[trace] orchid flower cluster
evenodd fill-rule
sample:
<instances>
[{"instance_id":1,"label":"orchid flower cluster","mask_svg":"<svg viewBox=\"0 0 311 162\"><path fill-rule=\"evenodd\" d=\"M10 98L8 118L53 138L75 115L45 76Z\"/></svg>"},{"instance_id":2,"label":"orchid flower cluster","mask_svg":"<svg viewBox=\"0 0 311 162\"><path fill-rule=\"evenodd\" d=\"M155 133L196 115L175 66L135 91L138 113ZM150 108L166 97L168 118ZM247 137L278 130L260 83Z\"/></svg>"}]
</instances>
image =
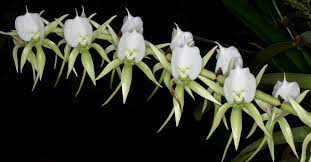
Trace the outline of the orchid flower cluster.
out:
<instances>
[{"instance_id":1,"label":"orchid flower cluster","mask_svg":"<svg viewBox=\"0 0 311 162\"><path fill-rule=\"evenodd\" d=\"M209 139L222 121L231 133L223 157L223 161L229 146L233 140L236 151L240 142L243 125L242 112L254 119L254 124L247 137L251 136L258 126L262 131L264 136L257 150L244 159L249 162L261 149L267 142L272 160L274 160L274 149L273 132L275 124L279 125L286 141L298 159L299 158L295 146L290 126L286 119L287 115L294 115L311 128L311 114L299 105L309 91L308 89L300 93L300 86L295 82L287 82L285 73L283 81L278 81L275 85L271 95L257 89L267 65L263 67L256 77L250 71L248 67L243 67L243 60L237 48L233 47L224 47L217 42L213 48L202 57L200 49L195 44L192 33L188 31L182 31L177 24L173 31L170 43L155 45L144 39L143 30L143 22L141 18L132 16L128 10L122 25L120 38L114 31L110 24L116 16L112 17L102 24L96 22L91 19L96 14L86 17L83 6L81 15L76 14L74 18L61 22L69 15L65 15L50 22L40 16L44 13L29 13L26 7L26 14L19 16L15 19L15 30L1 33L12 37L15 45L12 54L17 73L22 71L27 61L31 64L34 82L34 88L38 80L42 80L46 59L43 47L53 50L55 54L55 68L57 64L57 56L63 60L55 84L57 85L67 62L67 79L72 71L77 75L75 68L75 62L79 54L81 54L81 62L84 69L76 95L79 94L87 74L96 87L96 82L111 72L111 86L116 72L121 81L109 98L105 101L103 105L107 104L121 88L124 104L130 91L132 79L133 66L137 66L156 86L148 99L149 101L161 86L163 82L172 98L172 111L157 132L160 132L174 115L176 126L179 125L185 106L185 91L194 101L196 94L204 99L203 113L208 102L214 103L215 111L212 126L206 139ZM95 74L93 59L89 49L95 49L102 59L102 66L108 62L97 77ZM214 53L217 53L215 71L213 72L205 68ZM311 140L310 134L305 140L301 157L301 161L305 161L307 145ZM158 62L151 69L142 60L152 57ZM47 38L50 33L56 33L61 39L57 44ZM104 40L110 44L105 48L95 41ZM226 114L231 108L230 121L230 129L227 123ZM162 71L159 80L154 76L158 71ZM18 51L21 47L23 51L19 60ZM163 48L170 46L165 52ZM60 49L64 43L64 49Z\"/></svg>"}]
</instances>

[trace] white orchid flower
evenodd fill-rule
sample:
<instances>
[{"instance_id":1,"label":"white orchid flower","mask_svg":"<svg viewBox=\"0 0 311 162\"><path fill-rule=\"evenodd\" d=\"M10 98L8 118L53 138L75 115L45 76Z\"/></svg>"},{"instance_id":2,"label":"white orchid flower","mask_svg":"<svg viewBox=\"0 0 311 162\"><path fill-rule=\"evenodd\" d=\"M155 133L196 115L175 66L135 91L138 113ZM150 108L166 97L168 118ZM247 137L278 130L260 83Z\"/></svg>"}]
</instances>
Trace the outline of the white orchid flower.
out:
<instances>
[{"instance_id":1,"label":"white orchid flower","mask_svg":"<svg viewBox=\"0 0 311 162\"><path fill-rule=\"evenodd\" d=\"M254 99L256 90L256 80L253 74L250 73L249 68L242 68L238 66L235 69L231 70L231 71L229 75L226 79L224 83L224 87L223 88L225 97L227 101L231 104L235 102L240 103L244 101L245 103L249 103Z\"/></svg>"},{"instance_id":2,"label":"white orchid flower","mask_svg":"<svg viewBox=\"0 0 311 162\"><path fill-rule=\"evenodd\" d=\"M15 20L15 26L18 36L23 40L27 42L31 41L32 39L36 39L43 38L44 34L44 23L39 13L29 13L26 7L26 14L24 15L18 16Z\"/></svg>"},{"instance_id":3,"label":"white orchid flower","mask_svg":"<svg viewBox=\"0 0 311 162\"><path fill-rule=\"evenodd\" d=\"M239 52L236 47L232 46L231 46L227 48L224 47L219 44L218 45L219 49L217 49L217 53L216 58L217 59L215 71L216 72L219 70L221 70L223 75L229 74L230 70L231 69L236 66L241 67L243 67L243 61L241 56Z\"/></svg>"},{"instance_id":4,"label":"white orchid flower","mask_svg":"<svg viewBox=\"0 0 311 162\"><path fill-rule=\"evenodd\" d=\"M78 13L74 19L69 19L65 21L64 28L64 36L67 43L72 47L76 47L79 45L84 46L89 45L92 43L92 39L93 31L92 26L88 18L85 17L84 11L83 10L81 16L78 16Z\"/></svg>"},{"instance_id":5,"label":"white orchid flower","mask_svg":"<svg viewBox=\"0 0 311 162\"><path fill-rule=\"evenodd\" d=\"M144 57L145 56L146 46L145 41L143 35L135 31L134 29L132 32L127 32L122 35L118 44L117 51L117 56L120 60L124 60L126 58L127 61L133 61L137 63L141 61Z\"/></svg>"},{"instance_id":6,"label":"white orchid flower","mask_svg":"<svg viewBox=\"0 0 311 162\"><path fill-rule=\"evenodd\" d=\"M179 79L184 80L189 78L191 80L195 80L199 75L202 69L202 58L200 54L200 51L198 47L190 47L186 45L182 47L175 47L172 53L171 67L172 71L172 75L175 79Z\"/></svg>"},{"instance_id":7,"label":"white orchid flower","mask_svg":"<svg viewBox=\"0 0 311 162\"><path fill-rule=\"evenodd\" d=\"M126 9L128 14L128 15L124 17L123 22L123 24L121 28L121 31L123 34L127 32L131 33L132 32L135 30L137 32L141 34L143 34L143 22L141 18L139 17L133 17L130 13L128 9Z\"/></svg>"},{"instance_id":8,"label":"white orchid flower","mask_svg":"<svg viewBox=\"0 0 311 162\"><path fill-rule=\"evenodd\" d=\"M300 90L299 86L297 82L289 82L286 80L285 73L284 76L283 82L279 81L275 84L272 94L273 96L278 98L279 96L286 102L288 102L290 97L294 99L300 94Z\"/></svg>"},{"instance_id":9,"label":"white orchid flower","mask_svg":"<svg viewBox=\"0 0 311 162\"><path fill-rule=\"evenodd\" d=\"M175 24L176 26L176 30L174 27L172 34L172 38L170 46L171 50L173 51L175 47L182 47L186 45L186 44L190 46L193 46L194 45L193 36L191 32L185 32L180 29L177 24Z\"/></svg>"}]
</instances>

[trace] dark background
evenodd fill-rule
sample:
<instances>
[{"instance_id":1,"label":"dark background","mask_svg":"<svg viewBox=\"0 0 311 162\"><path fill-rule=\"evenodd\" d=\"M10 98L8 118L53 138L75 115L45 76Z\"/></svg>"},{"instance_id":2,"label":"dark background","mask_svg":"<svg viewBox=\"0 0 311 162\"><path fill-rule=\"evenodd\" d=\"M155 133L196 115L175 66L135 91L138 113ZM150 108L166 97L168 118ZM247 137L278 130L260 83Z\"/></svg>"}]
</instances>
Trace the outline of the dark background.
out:
<instances>
[{"instance_id":1,"label":"dark background","mask_svg":"<svg viewBox=\"0 0 311 162\"><path fill-rule=\"evenodd\" d=\"M155 133L169 113L172 106L170 93L165 89L161 89L150 102L146 102L147 97L155 86L138 69L134 69L134 76L130 93L126 105L121 104L122 97L120 92L106 107L99 107L111 93L108 82L110 75L99 81L95 89L88 77L80 94L76 99L74 95L80 80L72 75L67 81L63 76L57 88L53 87L58 71L53 69L54 54L46 49L47 61L42 81L38 83L37 87L32 93L32 75L30 65L26 65L23 74L16 74L11 52L14 46L11 38L0 35L0 147L0 161L35 161L48 162L81 160L86 161L102 161L112 157L111 162L121 158L130 159L142 159L149 161L157 159L164 160L175 158L180 159L189 158L194 161L220 161L229 133L221 125L209 141L205 141L212 122L212 111L204 115L201 121L195 120L193 113L202 100L197 96L197 102L193 101L187 97L184 113L179 128L175 128L175 123L173 119L160 134ZM243 48L248 41L253 40L259 41L248 29L225 8L220 0L193 1L187 0L128 1L106 0L82 1L68 2L63 0L31 1L6 0L0 2L0 30L7 31L14 28L15 17L25 13L25 4L31 12L45 11L42 17L51 20L69 12L71 19L75 16L75 7L81 13L81 4L84 5L86 14L99 13L94 18L98 23L102 23L113 15L119 16L111 23L116 32L120 29L123 18L126 14L125 7L127 7L134 16L141 16L144 23L144 34L146 39L156 44L170 41L171 33L175 21L184 30L189 30L195 35ZM214 45L209 43L196 42L201 49L203 54ZM101 71L99 57L94 55L97 75ZM232 159L237 154L231 146L227 159ZM59 40L57 36L48 36L53 40ZM250 127L245 127L243 139ZM78 60L76 66L82 65ZM242 143L241 149L245 140L241 139ZM214 65L209 66L212 70Z\"/></svg>"}]
</instances>

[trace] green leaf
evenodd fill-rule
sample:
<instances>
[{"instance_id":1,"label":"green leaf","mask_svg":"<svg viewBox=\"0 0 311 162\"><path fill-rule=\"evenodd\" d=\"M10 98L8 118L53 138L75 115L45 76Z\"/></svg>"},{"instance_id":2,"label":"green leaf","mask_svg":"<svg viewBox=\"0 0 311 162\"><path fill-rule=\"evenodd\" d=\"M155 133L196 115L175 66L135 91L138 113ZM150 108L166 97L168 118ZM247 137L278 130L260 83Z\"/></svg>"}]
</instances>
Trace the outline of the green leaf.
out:
<instances>
[{"instance_id":1,"label":"green leaf","mask_svg":"<svg viewBox=\"0 0 311 162\"><path fill-rule=\"evenodd\" d=\"M84 68L83 73L79 86L77 91L75 95L76 98L80 92L84 82L86 75L87 72Z\"/></svg>"},{"instance_id":2,"label":"green leaf","mask_svg":"<svg viewBox=\"0 0 311 162\"><path fill-rule=\"evenodd\" d=\"M117 35L109 24L107 24L107 27L111 36L112 36L113 41L116 47L117 43L118 45L119 39Z\"/></svg>"},{"instance_id":3,"label":"green leaf","mask_svg":"<svg viewBox=\"0 0 311 162\"><path fill-rule=\"evenodd\" d=\"M296 151L292 133L291 128L287 121L284 117L279 117L277 121L281 129L281 131L283 134L286 141L294 153L297 158L298 158L298 156L297 151Z\"/></svg>"},{"instance_id":4,"label":"green leaf","mask_svg":"<svg viewBox=\"0 0 311 162\"><path fill-rule=\"evenodd\" d=\"M289 101L292 107L297 114L297 115L301 121L310 127L311 127L311 114L308 112L298 104L295 100L290 97L289 96Z\"/></svg>"},{"instance_id":5,"label":"green leaf","mask_svg":"<svg viewBox=\"0 0 311 162\"><path fill-rule=\"evenodd\" d=\"M215 50L216 50L218 46L216 46L212 48L203 58L203 62L202 67L204 68L211 57L215 52Z\"/></svg>"},{"instance_id":6,"label":"green leaf","mask_svg":"<svg viewBox=\"0 0 311 162\"><path fill-rule=\"evenodd\" d=\"M233 107L231 113L230 119L232 132L234 144L236 151L238 148L240 139L242 130L242 111L240 107Z\"/></svg>"},{"instance_id":7,"label":"green leaf","mask_svg":"<svg viewBox=\"0 0 311 162\"><path fill-rule=\"evenodd\" d=\"M91 46L93 48L101 55L102 59L103 59L109 63L110 61L110 60L107 55L105 51L100 45L96 43L92 43Z\"/></svg>"},{"instance_id":8,"label":"green leaf","mask_svg":"<svg viewBox=\"0 0 311 162\"><path fill-rule=\"evenodd\" d=\"M173 108L170 113L166 120L164 122L158 130L157 133L161 132L163 129L167 124L172 117L174 113L174 108Z\"/></svg>"},{"instance_id":9,"label":"green leaf","mask_svg":"<svg viewBox=\"0 0 311 162\"><path fill-rule=\"evenodd\" d=\"M128 64L124 64L124 66L122 70L121 77L122 90L123 100L123 104L125 103L130 89L132 78L132 65Z\"/></svg>"},{"instance_id":10,"label":"green leaf","mask_svg":"<svg viewBox=\"0 0 311 162\"><path fill-rule=\"evenodd\" d=\"M253 151L255 151L258 147L262 141L262 138L255 141L246 147L234 158L233 162L238 162L245 161L242 159L247 159L248 157L252 155ZM292 128L293 137L295 142L301 142L304 140L305 136L311 132L311 128L307 126L302 126L300 127ZM284 144L287 143L281 131L273 133L273 137L274 145ZM265 147L259 148L261 149L265 149L267 145L263 146Z\"/></svg>"},{"instance_id":11,"label":"green leaf","mask_svg":"<svg viewBox=\"0 0 311 162\"><path fill-rule=\"evenodd\" d=\"M176 127L178 126L180 121L182 112L183 112L184 100L184 86L177 84L175 90L175 95L177 95L173 97L173 106L175 117Z\"/></svg>"},{"instance_id":12,"label":"green leaf","mask_svg":"<svg viewBox=\"0 0 311 162\"><path fill-rule=\"evenodd\" d=\"M96 81L95 76L94 66L92 58L88 50L83 50L81 56L81 61L84 68L92 81L94 85L96 85Z\"/></svg>"},{"instance_id":13,"label":"green leaf","mask_svg":"<svg viewBox=\"0 0 311 162\"><path fill-rule=\"evenodd\" d=\"M263 122L263 120L259 112L255 106L251 103L247 103L246 105L245 103L245 106L247 110L250 114L252 118L253 118L255 122L263 131L270 139L271 137L271 136L269 132L267 130Z\"/></svg>"},{"instance_id":14,"label":"green leaf","mask_svg":"<svg viewBox=\"0 0 311 162\"><path fill-rule=\"evenodd\" d=\"M79 48L74 48L71 52L68 59L68 64L67 77L65 78L68 78L70 73L71 73L72 70L74 66L75 61L77 57L80 52Z\"/></svg>"},{"instance_id":15,"label":"green leaf","mask_svg":"<svg viewBox=\"0 0 311 162\"><path fill-rule=\"evenodd\" d=\"M210 131L206 139L207 140L208 140L219 125L225 113L232 105L228 104L230 103L226 103L222 105L216 113L215 117L214 117L212 126Z\"/></svg>"},{"instance_id":16,"label":"green leaf","mask_svg":"<svg viewBox=\"0 0 311 162\"><path fill-rule=\"evenodd\" d=\"M44 36L46 36L52 32L54 31L54 30L57 26L62 21L69 15L67 14L64 15L52 22L46 25L48 26L45 26L44 31Z\"/></svg>"},{"instance_id":17,"label":"green leaf","mask_svg":"<svg viewBox=\"0 0 311 162\"><path fill-rule=\"evenodd\" d=\"M279 54L288 50L292 48L294 48L292 42L279 42L281 43L277 43L270 45L261 51L259 52L252 58L251 63L252 64L258 66L260 66L264 64L264 63L268 63L274 57Z\"/></svg>"},{"instance_id":18,"label":"green leaf","mask_svg":"<svg viewBox=\"0 0 311 162\"><path fill-rule=\"evenodd\" d=\"M191 81L188 82L187 86L196 93L202 97L211 101L217 104L221 105L222 104L218 102L206 89L196 82L191 80Z\"/></svg>"},{"instance_id":19,"label":"green leaf","mask_svg":"<svg viewBox=\"0 0 311 162\"><path fill-rule=\"evenodd\" d=\"M16 69L17 74L18 72L18 58L17 54L18 50L20 47L16 45L15 45L12 51L12 54L14 62L15 67Z\"/></svg>"},{"instance_id":20,"label":"green leaf","mask_svg":"<svg viewBox=\"0 0 311 162\"><path fill-rule=\"evenodd\" d=\"M232 141L233 137L232 133L231 133L226 145L222 158L221 162L223 162L225 160L226 154L230 145Z\"/></svg>"},{"instance_id":21,"label":"green leaf","mask_svg":"<svg viewBox=\"0 0 311 162\"><path fill-rule=\"evenodd\" d=\"M46 59L46 57L43 50L41 45L36 45L37 55L36 53L36 57L38 68L38 72L39 78L41 81L43 73L45 65Z\"/></svg>"},{"instance_id":22,"label":"green leaf","mask_svg":"<svg viewBox=\"0 0 311 162\"><path fill-rule=\"evenodd\" d=\"M114 59L116 60L111 61L103 70L96 79L97 80L98 80L107 74L112 70L114 69L122 63L122 61L118 59Z\"/></svg>"},{"instance_id":23,"label":"green leaf","mask_svg":"<svg viewBox=\"0 0 311 162\"><path fill-rule=\"evenodd\" d=\"M186 86L184 87L186 92L190 95L193 100L195 101L195 98L191 90L188 86Z\"/></svg>"},{"instance_id":24,"label":"green leaf","mask_svg":"<svg viewBox=\"0 0 311 162\"><path fill-rule=\"evenodd\" d=\"M171 74L171 69L170 64L163 53L160 52L154 45L150 43L150 46L153 51L155 55L158 59L162 65L165 69L166 70L170 72Z\"/></svg>"},{"instance_id":25,"label":"green leaf","mask_svg":"<svg viewBox=\"0 0 311 162\"><path fill-rule=\"evenodd\" d=\"M311 89L311 74L292 73L291 73L286 73L286 79L291 82L294 81L298 83L300 87L300 88L305 89ZM261 83L263 85L267 85L271 86L275 84L278 80L281 81L283 80L284 74L282 73L269 73L271 74L267 74L263 75Z\"/></svg>"},{"instance_id":26,"label":"green leaf","mask_svg":"<svg viewBox=\"0 0 311 162\"><path fill-rule=\"evenodd\" d=\"M136 66L143 71L148 78L158 86L162 88L162 87L156 80L151 70L150 69L144 62L140 61L141 62L136 63Z\"/></svg>"},{"instance_id":27,"label":"green leaf","mask_svg":"<svg viewBox=\"0 0 311 162\"><path fill-rule=\"evenodd\" d=\"M61 66L61 67L56 80L54 86L55 87L56 87L63 72L63 70L65 66L65 62L63 59ZM66 60L68 59L71 49L71 47L67 44L65 47L64 52L64 56Z\"/></svg>"},{"instance_id":28,"label":"green leaf","mask_svg":"<svg viewBox=\"0 0 311 162\"><path fill-rule=\"evenodd\" d=\"M101 106L104 106L110 102L110 101L115 95L119 90L120 89L122 84L121 85L121 81L113 92L109 97Z\"/></svg>"},{"instance_id":29,"label":"green leaf","mask_svg":"<svg viewBox=\"0 0 311 162\"><path fill-rule=\"evenodd\" d=\"M155 87L151 94L148 96L147 101L148 101L152 98L159 88L159 86L155 86ZM166 71L164 69L161 74L160 78L158 82L160 84L163 82Z\"/></svg>"},{"instance_id":30,"label":"green leaf","mask_svg":"<svg viewBox=\"0 0 311 162\"><path fill-rule=\"evenodd\" d=\"M34 44L32 43L27 43L22 52L21 58L20 71L22 74L22 71L28 57L28 56L32 49Z\"/></svg>"},{"instance_id":31,"label":"green leaf","mask_svg":"<svg viewBox=\"0 0 311 162\"><path fill-rule=\"evenodd\" d=\"M159 62L160 63L156 63L153 67L153 68L152 72L155 73L159 70L163 69L163 67L161 63Z\"/></svg>"},{"instance_id":32,"label":"green leaf","mask_svg":"<svg viewBox=\"0 0 311 162\"><path fill-rule=\"evenodd\" d=\"M45 39L42 40L42 45L47 48L52 49L58 56L64 60L65 60L65 59L62 54L58 47L55 43L50 40L45 38Z\"/></svg>"},{"instance_id":33,"label":"green leaf","mask_svg":"<svg viewBox=\"0 0 311 162\"><path fill-rule=\"evenodd\" d=\"M296 99L294 99L298 102L296 103L299 103L304 99L307 94L308 94L309 90L305 90L305 91L298 95Z\"/></svg>"},{"instance_id":34,"label":"green leaf","mask_svg":"<svg viewBox=\"0 0 311 162\"><path fill-rule=\"evenodd\" d=\"M305 138L303 142L302 149L301 158L300 162L305 162L306 160L306 154L307 148L311 140L311 133L309 134L305 137ZM310 161L311 157L310 157L309 161Z\"/></svg>"},{"instance_id":35,"label":"green leaf","mask_svg":"<svg viewBox=\"0 0 311 162\"><path fill-rule=\"evenodd\" d=\"M210 88L214 91L219 94L224 95L223 88L218 84L202 76L197 77Z\"/></svg>"},{"instance_id":36,"label":"green leaf","mask_svg":"<svg viewBox=\"0 0 311 162\"><path fill-rule=\"evenodd\" d=\"M256 78L256 86L258 86L265 71L268 65L265 65L260 71L257 75Z\"/></svg>"}]
</instances>

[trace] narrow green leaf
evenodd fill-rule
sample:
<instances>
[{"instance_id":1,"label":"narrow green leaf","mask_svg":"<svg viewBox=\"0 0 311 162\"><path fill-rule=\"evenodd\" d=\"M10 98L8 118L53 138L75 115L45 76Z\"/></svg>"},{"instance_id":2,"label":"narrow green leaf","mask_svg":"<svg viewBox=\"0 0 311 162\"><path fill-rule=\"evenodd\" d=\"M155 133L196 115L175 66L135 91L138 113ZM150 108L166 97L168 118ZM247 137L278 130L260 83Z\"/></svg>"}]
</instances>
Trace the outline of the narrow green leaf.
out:
<instances>
[{"instance_id":1,"label":"narrow green leaf","mask_svg":"<svg viewBox=\"0 0 311 162\"><path fill-rule=\"evenodd\" d=\"M37 55L36 53L36 57L38 68L38 72L39 78L41 81L42 77L44 70L46 59L46 57L43 50L41 45L36 45Z\"/></svg>"},{"instance_id":2,"label":"narrow green leaf","mask_svg":"<svg viewBox=\"0 0 311 162\"><path fill-rule=\"evenodd\" d=\"M18 58L17 54L18 50L20 47L16 45L15 45L12 51L12 54L14 62L15 67L16 69L17 74L18 72Z\"/></svg>"},{"instance_id":3,"label":"narrow green leaf","mask_svg":"<svg viewBox=\"0 0 311 162\"><path fill-rule=\"evenodd\" d=\"M233 134L231 133L225 148L222 158L221 162L223 162L225 160L226 154L231 143L233 138Z\"/></svg>"},{"instance_id":4,"label":"narrow green leaf","mask_svg":"<svg viewBox=\"0 0 311 162\"><path fill-rule=\"evenodd\" d=\"M298 102L296 103L299 103L304 99L307 94L308 94L309 90L305 90L305 91L298 95L296 99L294 99Z\"/></svg>"},{"instance_id":5,"label":"narrow green leaf","mask_svg":"<svg viewBox=\"0 0 311 162\"><path fill-rule=\"evenodd\" d=\"M44 36L46 36L52 32L54 31L54 30L57 26L62 21L69 15L67 14L65 15L64 15L50 23L45 26L44 31Z\"/></svg>"},{"instance_id":6,"label":"narrow green leaf","mask_svg":"<svg viewBox=\"0 0 311 162\"><path fill-rule=\"evenodd\" d=\"M81 61L84 68L92 81L94 85L96 85L96 81L95 76L94 66L92 58L88 50L83 50L81 56Z\"/></svg>"},{"instance_id":7,"label":"narrow green leaf","mask_svg":"<svg viewBox=\"0 0 311 162\"><path fill-rule=\"evenodd\" d=\"M268 65L265 65L260 71L257 75L256 78L256 86L258 86L265 71Z\"/></svg>"},{"instance_id":8,"label":"narrow green leaf","mask_svg":"<svg viewBox=\"0 0 311 162\"><path fill-rule=\"evenodd\" d=\"M117 35L110 25L108 24L107 23L107 27L111 36L112 36L113 41L116 47L117 43L118 45L119 39Z\"/></svg>"},{"instance_id":9,"label":"narrow green leaf","mask_svg":"<svg viewBox=\"0 0 311 162\"><path fill-rule=\"evenodd\" d=\"M226 103L222 105L216 113L215 117L214 117L212 126L210 131L206 139L207 140L209 139L220 123L225 113L232 105L228 104L230 103Z\"/></svg>"},{"instance_id":10,"label":"narrow green leaf","mask_svg":"<svg viewBox=\"0 0 311 162\"><path fill-rule=\"evenodd\" d=\"M183 112L184 98L184 87L181 85L177 84L175 89L175 93L176 95L177 96L173 97L173 106L175 117L176 127L178 126L180 121L182 112Z\"/></svg>"},{"instance_id":11,"label":"narrow green leaf","mask_svg":"<svg viewBox=\"0 0 311 162\"><path fill-rule=\"evenodd\" d=\"M272 159L273 162L275 160L274 149L274 143L273 138L266 138L270 154L270 155ZM268 125L272 124L271 128L269 133L273 134L273 129L274 125L273 121L268 121L267 124Z\"/></svg>"},{"instance_id":12,"label":"narrow green leaf","mask_svg":"<svg viewBox=\"0 0 311 162\"><path fill-rule=\"evenodd\" d=\"M164 68L171 73L171 69L170 64L163 53L160 52L159 49L158 49L151 43L150 42L150 46L154 53L154 54L158 59L161 63Z\"/></svg>"},{"instance_id":13,"label":"narrow green leaf","mask_svg":"<svg viewBox=\"0 0 311 162\"><path fill-rule=\"evenodd\" d=\"M151 94L148 96L147 101L148 101L152 98L159 88L159 86L155 86L155 87ZM165 74L166 73L164 69L161 74L160 78L158 82L160 84L163 82Z\"/></svg>"},{"instance_id":14,"label":"narrow green leaf","mask_svg":"<svg viewBox=\"0 0 311 162\"><path fill-rule=\"evenodd\" d=\"M185 86L185 91L189 94L191 98L195 101L195 98L191 90L188 86Z\"/></svg>"},{"instance_id":15,"label":"narrow green leaf","mask_svg":"<svg viewBox=\"0 0 311 162\"><path fill-rule=\"evenodd\" d=\"M55 43L50 40L45 38L45 39L42 40L42 45L47 48L52 49L58 56L64 60L65 60L65 59L62 54L58 47Z\"/></svg>"},{"instance_id":16,"label":"narrow green leaf","mask_svg":"<svg viewBox=\"0 0 311 162\"><path fill-rule=\"evenodd\" d=\"M163 67L161 63L159 62L160 63L156 63L153 67L153 71L152 69L153 73L155 73L159 70L163 69Z\"/></svg>"},{"instance_id":17,"label":"narrow green leaf","mask_svg":"<svg viewBox=\"0 0 311 162\"><path fill-rule=\"evenodd\" d=\"M310 127L311 127L311 116L309 112L308 112L297 103L296 101L289 97L289 101L294 110L297 114L297 115L301 121Z\"/></svg>"},{"instance_id":18,"label":"narrow green leaf","mask_svg":"<svg viewBox=\"0 0 311 162\"><path fill-rule=\"evenodd\" d=\"M111 61L103 70L96 79L97 80L98 80L107 74L112 70L114 69L122 63L122 61L118 59L114 59L116 60Z\"/></svg>"},{"instance_id":19,"label":"narrow green leaf","mask_svg":"<svg viewBox=\"0 0 311 162\"><path fill-rule=\"evenodd\" d=\"M140 61L141 62L136 63L136 66L143 71L148 78L158 86L162 88L162 87L156 80L151 70L144 62Z\"/></svg>"},{"instance_id":20,"label":"narrow green leaf","mask_svg":"<svg viewBox=\"0 0 311 162\"><path fill-rule=\"evenodd\" d=\"M242 159L245 159L249 157L256 149L260 149L257 151L259 151L266 148L266 145L262 147L259 147L260 143L262 142L262 138L255 141L246 147L234 158L233 162L238 162L245 161ZM307 135L311 132L311 128L307 126L302 126L300 127L292 128L293 137L295 142L302 142ZM280 132L274 132L273 137L274 145L284 144L287 143L285 139L284 138L283 134L280 130ZM265 137L266 139L266 136Z\"/></svg>"},{"instance_id":21,"label":"narrow green leaf","mask_svg":"<svg viewBox=\"0 0 311 162\"><path fill-rule=\"evenodd\" d=\"M311 133L309 133L305 138L303 142L302 149L301 158L300 162L305 162L306 160L306 154L307 148L311 140ZM311 157L310 157L309 162L311 158Z\"/></svg>"},{"instance_id":22,"label":"narrow green leaf","mask_svg":"<svg viewBox=\"0 0 311 162\"><path fill-rule=\"evenodd\" d=\"M212 48L203 58L203 63L202 67L204 68L211 57L215 52L215 50L216 50L218 46L216 46Z\"/></svg>"},{"instance_id":23,"label":"narrow green leaf","mask_svg":"<svg viewBox=\"0 0 311 162\"><path fill-rule=\"evenodd\" d=\"M74 48L69 55L68 61L68 65L67 76L66 78L68 78L70 73L71 73L72 70L74 66L75 61L77 57L80 52L79 48Z\"/></svg>"},{"instance_id":24,"label":"narrow green leaf","mask_svg":"<svg viewBox=\"0 0 311 162\"><path fill-rule=\"evenodd\" d=\"M206 89L196 82L194 81L189 81L187 85L190 88L196 93L202 97L211 101L217 104L221 105L222 104L218 102Z\"/></svg>"},{"instance_id":25,"label":"narrow green leaf","mask_svg":"<svg viewBox=\"0 0 311 162\"><path fill-rule=\"evenodd\" d=\"M124 66L122 70L121 77L122 90L123 100L123 104L125 103L130 89L132 78L132 65L126 64L124 64Z\"/></svg>"},{"instance_id":26,"label":"narrow green leaf","mask_svg":"<svg viewBox=\"0 0 311 162\"><path fill-rule=\"evenodd\" d=\"M210 88L214 91L219 94L224 95L223 88L218 84L202 76L197 77Z\"/></svg>"},{"instance_id":27,"label":"narrow green leaf","mask_svg":"<svg viewBox=\"0 0 311 162\"><path fill-rule=\"evenodd\" d=\"M277 121L280 127L286 141L290 147L297 158L298 158L298 156L297 151L296 151L292 133L291 128L287 121L284 117L279 117Z\"/></svg>"},{"instance_id":28,"label":"narrow green leaf","mask_svg":"<svg viewBox=\"0 0 311 162\"><path fill-rule=\"evenodd\" d=\"M259 112L255 106L251 103L246 103L248 104L245 104L246 109L248 110L255 122L263 131L270 139L271 137L271 136L269 132L267 130L263 122L263 120Z\"/></svg>"},{"instance_id":29,"label":"narrow green leaf","mask_svg":"<svg viewBox=\"0 0 311 162\"><path fill-rule=\"evenodd\" d=\"M115 95L119 90L120 89L122 84L121 85L121 81L113 92L109 97L101 106L104 106L110 102L110 101Z\"/></svg>"},{"instance_id":30,"label":"narrow green leaf","mask_svg":"<svg viewBox=\"0 0 311 162\"><path fill-rule=\"evenodd\" d=\"M92 43L91 46L93 48L101 55L102 59L103 59L109 63L110 61L110 60L107 55L105 51L100 45L96 43Z\"/></svg>"},{"instance_id":31,"label":"narrow green leaf","mask_svg":"<svg viewBox=\"0 0 311 162\"><path fill-rule=\"evenodd\" d=\"M173 108L170 113L166 120L164 122L158 130L157 133L161 132L163 129L167 124L172 117L174 113L174 108Z\"/></svg>"},{"instance_id":32,"label":"narrow green leaf","mask_svg":"<svg viewBox=\"0 0 311 162\"><path fill-rule=\"evenodd\" d=\"M63 72L63 70L65 66L65 62L63 59L61 66L61 67L56 80L54 86L55 87L56 87ZM67 44L65 47L64 52L64 56L66 60L69 58L70 50L71 52L71 47Z\"/></svg>"},{"instance_id":33,"label":"narrow green leaf","mask_svg":"<svg viewBox=\"0 0 311 162\"><path fill-rule=\"evenodd\" d=\"M170 85L171 78L171 74L170 73L166 71L165 74L164 79L164 83L170 92L172 92L173 89L171 83Z\"/></svg>"},{"instance_id":34,"label":"narrow green leaf","mask_svg":"<svg viewBox=\"0 0 311 162\"><path fill-rule=\"evenodd\" d=\"M77 91L75 95L76 98L80 92L84 82L86 75L87 72L85 68L83 71L83 73L79 86Z\"/></svg>"},{"instance_id":35,"label":"narrow green leaf","mask_svg":"<svg viewBox=\"0 0 311 162\"><path fill-rule=\"evenodd\" d=\"M34 44L32 43L27 43L22 52L21 58L20 71L22 74L22 71L28 57L28 56L32 49Z\"/></svg>"},{"instance_id":36,"label":"narrow green leaf","mask_svg":"<svg viewBox=\"0 0 311 162\"><path fill-rule=\"evenodd\" d=\"M240 107L233 107L231 113L230 119L232 132L234 144L236 151L238 148L240 139L242 130L242 111Z\"/></svg>"}]
</instances>

